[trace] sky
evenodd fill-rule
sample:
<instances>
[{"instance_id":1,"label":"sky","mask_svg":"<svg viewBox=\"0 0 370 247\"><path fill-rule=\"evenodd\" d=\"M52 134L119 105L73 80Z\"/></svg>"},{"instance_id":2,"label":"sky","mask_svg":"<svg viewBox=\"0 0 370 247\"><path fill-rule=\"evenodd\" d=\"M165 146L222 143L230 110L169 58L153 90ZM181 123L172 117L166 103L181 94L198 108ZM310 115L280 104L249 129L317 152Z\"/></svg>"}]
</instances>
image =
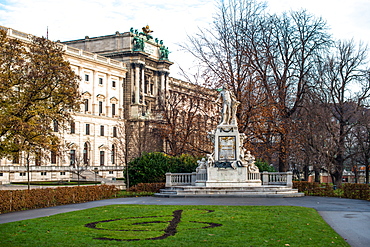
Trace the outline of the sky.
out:
<instances>
[{"instance_id":1,"label":"sky","mask_svg":"<svg viewBox=\"0 0 370 247\"><path fill-rule=\"evenodd\" d=\"M213 17L216 10L217 0L0 0L0 25L38 36L46 36L48 29L48 38L54 41L60 40L64 41L78 39L82 39L86 36L93 37L113 34L117 31L122 33L129 31L131 27L139 30L148 24L153 31L152 36L164 41L165 45L169 47L170 52L169 59L175 63L171 68L171 76L181 79L178 67L181 66L185 71L192 66L192 60L190 56L182 51L178 45L185 42L187 35L193 35L198 31L198 27L207 27L213 21ZM327 21L334 38L339 39L352 39L370 44L370 0L266 0L269 7L268 13L279 13L285 11L305 9L310 13Z\"/></svg>"}]
</instances>

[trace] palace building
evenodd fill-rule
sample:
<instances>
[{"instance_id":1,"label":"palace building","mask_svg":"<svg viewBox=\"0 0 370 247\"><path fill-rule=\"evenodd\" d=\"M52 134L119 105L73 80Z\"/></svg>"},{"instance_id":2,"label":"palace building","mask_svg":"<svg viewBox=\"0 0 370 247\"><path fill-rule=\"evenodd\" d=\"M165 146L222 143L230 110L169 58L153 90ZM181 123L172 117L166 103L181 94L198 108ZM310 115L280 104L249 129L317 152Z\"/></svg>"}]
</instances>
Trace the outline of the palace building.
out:
<instances>
[{"instance_id":1,"label":"palace building","mask_svg":"<svg viewBox=\"0 0 370 247\"><path fill-rule=\"evenodd\" d=\"M80 90L83 101L80 111L72 113L74 119L68 130L59 130L57 124L53 126L55 131L59 132L66 145L65 153L61 155L49 154L50 158L41 160L35 159L31 161L30 170L31 181L50 180L67 180L76 179L77 170L82 170L83 177L87 179L98 179L108 182L124 176L123 172L125 164L132 158L139 156L142 152L163 151L167 148L151 123L161 117L155 112L161 95L168 91L190 91L194 85L169 76L171 63L168 57L168 48L159 40L152 37L148 26L139 31L133 29L123 33L117 32L112 35L62 42L57 42L65 52L65 59L69 61L72 69L80 78ZM4 184L20 181L27 181L25 161L21 154L19 159L9 160L4 158L0 162L0 183ZM0 26L0 30L6 31L8 36L28 42L30 35L13 29Z\"/></svg>"}]
</instances>

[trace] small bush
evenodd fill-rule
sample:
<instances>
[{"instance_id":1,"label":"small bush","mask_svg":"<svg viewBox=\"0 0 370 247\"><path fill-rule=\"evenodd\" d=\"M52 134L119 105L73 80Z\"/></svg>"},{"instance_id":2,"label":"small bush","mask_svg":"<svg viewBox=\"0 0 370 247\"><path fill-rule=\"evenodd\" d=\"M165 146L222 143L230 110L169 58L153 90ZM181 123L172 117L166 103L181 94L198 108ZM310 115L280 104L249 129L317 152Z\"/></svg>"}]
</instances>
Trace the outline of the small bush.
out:
<instances>
[{"instance_id":1,"label":"small bush","mask_svg":"<svg viewBox=\"0 0 370 247\"><path fill-rule=\"evenodd\" d=\"M276 172L276 170L272 165L271 167L268 163L258 159L255 161L255 165L259 168L260 173L261 172L265 171L270 172Z\"/></svg>"}]
</instances>

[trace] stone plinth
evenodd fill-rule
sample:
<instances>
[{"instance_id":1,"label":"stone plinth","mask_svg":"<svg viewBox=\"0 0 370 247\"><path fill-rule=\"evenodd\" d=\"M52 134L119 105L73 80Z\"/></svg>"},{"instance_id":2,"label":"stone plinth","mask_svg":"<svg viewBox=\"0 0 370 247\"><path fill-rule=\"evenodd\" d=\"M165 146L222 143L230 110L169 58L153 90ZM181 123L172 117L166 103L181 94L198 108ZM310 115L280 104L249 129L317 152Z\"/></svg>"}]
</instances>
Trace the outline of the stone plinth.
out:
<instances>
[{"instance_id":1,"label":"stone plinth","mask_svg":"<svg viewBox=\"0 0 370 247\"><path fill-rule=\"evenodd\" d=\"M219 125L216 130L214 135L215 135L214 139L215 149L214 157L215 161L220 162L228 162L235 163L240 155L240 151L238 147L240 146L240 138L238 130L236 126L232 126L228 125L221 126ZM235 165L237 164L232 164Z\"/></svg>"},{"instance_id":2,"label":"stone plinth","mask_svg":"<svg viewBox=\"0 0 370 247\"><path fill-rule=\"evenodd\" d=\"M244 187L257 186L261 186L260 176L259 172L253 174L249 172L247 167L237 167L236 169L230 168L223 168L209 167L207 170L207 176L208 178L204 185L207 187Z\"/></svg>"}]
</instances>

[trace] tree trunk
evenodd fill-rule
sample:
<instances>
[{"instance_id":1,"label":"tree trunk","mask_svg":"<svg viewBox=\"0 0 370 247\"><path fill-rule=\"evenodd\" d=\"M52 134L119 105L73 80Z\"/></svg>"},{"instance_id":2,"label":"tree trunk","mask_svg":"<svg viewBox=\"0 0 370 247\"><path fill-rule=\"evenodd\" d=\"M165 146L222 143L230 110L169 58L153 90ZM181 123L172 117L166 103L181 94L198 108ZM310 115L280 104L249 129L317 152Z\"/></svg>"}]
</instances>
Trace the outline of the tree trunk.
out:
<instances>
[{"instance_id":1,"label":"tree trunk","mask_svg":"<svg viewBox=\"0 0 370 247\"><path fill-rule=\"evenodd\" d=\"M304 167L304 181L308 181L309 177L309 167L310 166L306 165Z\"/></svg>"},{"instance_id":2,"label":"tree trunk","mask_svg":"<svg viewBox=\"0 0 370 247\"><path fill-rule=\"evenodd\" d=\"M315 172L315 182L320 183L320 168L316 167L314 168L315 170L314 169Z\"/></svg>"},{"instance_id":3,"label":"tree trunk","mask_svg":"<svg viewBox=\"0 0 370 247\"><path fill-rule=\"evenodd\" d=\"M279 172L287 172L289 168L287 160L287 143L285 134L280 134L281 140L280 139L280 144L278 156L279 168Z\"/></svg>"},{"instance_id":4,"label":"tree trunk","mask_svg":"<svg viewBox=\"0 0 370 247\"><path fill-rule=\"evenodd\" d=\"M333 172L330 173L332 180L333 184L338 188L341 186L343 177L343 171L340 167L336 167L338 168Z\"/></svg>"},{"instance_id":5,"label":"tree trunk","mask_svg":"<svg viewBox=\"0 0 370 247\"><path fill-rule=\"evenodd\" d=\"M30 189L30 163L29 158L29 154L27 151L26 163L27 161L27 187L29 191Z\"/></svg>"}]
</instances>

